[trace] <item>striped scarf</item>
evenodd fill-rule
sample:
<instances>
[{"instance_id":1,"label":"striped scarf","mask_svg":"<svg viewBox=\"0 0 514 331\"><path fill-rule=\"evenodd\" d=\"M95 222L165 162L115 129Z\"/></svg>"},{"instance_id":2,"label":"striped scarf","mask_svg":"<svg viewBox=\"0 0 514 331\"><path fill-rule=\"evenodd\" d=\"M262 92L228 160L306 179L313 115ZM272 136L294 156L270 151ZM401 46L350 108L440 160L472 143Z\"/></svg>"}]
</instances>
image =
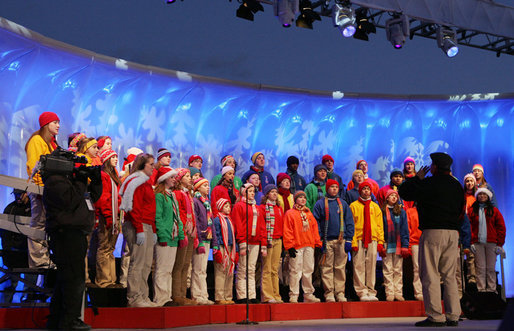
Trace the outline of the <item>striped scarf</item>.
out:
<instances>
[{"instance_id":1,"label":"striped scarf","mask_svg":"<svg viewBox=\"0 0 514 331\"><path fill-rule=\"evenodd\" d=\"M301 220L302 220L303 232L306 232L310 230L309 221L304 211L309 209L305 206L302 206L298 204L296 204L292 207L295 209L299 211L300 212Z\"/></svg>"},{"instance_id":2,"label":"striped scarf","mask_svg":"<svg viewBox=\"0 0 514 331\"><path fill-rule=\"evenodd\" d=\"M179 211L175 194L173 193L171 189L166 189L165 192L165 199L171 198L170 199L171 201L174 214L174 221L172 233L171 239L177 238L179 230L178 223L180 220L178 216L179 214L178 209Z\"/></svg>"},{"instance_id":3,"label":"striped scarf","mask_svg":"<svg viewBox=\"0 0 514 331\"><path fill-rule=\"evenodd\" d=\"M234 272L235 263L236 257L236 249L235 242L236 244L234 233L234 228L231 220L229 216L224 214L220 212L218 215L220 221L220 225L222 234L222 239L225 249L222 254L222 262L223 268L228 275ZM228 237L228 225L232 229L231 234L232 232L232 251L228 252L229 242Z\"/></svg>"},{"instance_id":4,"label":"striped scarf","mask_svg":"<svg viewBox=\"0 0 514 331\"><path fill-rule=\"evenodd\" d=\"M272 240L275 224L275 216L274 207L277 203L274 201L270 201L268 200L265 207L266 211L266 221L267 239L268 245L272 245Z\"/></svg>"}]
</instances>

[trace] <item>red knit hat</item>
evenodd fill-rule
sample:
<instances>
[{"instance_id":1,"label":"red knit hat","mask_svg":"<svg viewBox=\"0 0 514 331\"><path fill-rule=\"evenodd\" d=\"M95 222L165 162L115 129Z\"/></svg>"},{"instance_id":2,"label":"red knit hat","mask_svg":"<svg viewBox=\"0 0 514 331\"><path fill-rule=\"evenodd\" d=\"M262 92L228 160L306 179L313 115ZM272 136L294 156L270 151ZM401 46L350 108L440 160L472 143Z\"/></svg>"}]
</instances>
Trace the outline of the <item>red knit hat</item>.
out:
<instances>
[{"instance_id":1,"label":"red knit hat","mask_svg":"<svg viewBox=\"0 0 514 331\"><path fill-rule=\"evenodd\" d=\"M281 182L285 179L289 179L290 183L291 182L291 178L288 174L284 173L279 173L277 176L277 186L280 186Z\"/></svg>"},{"instance_id":2,"label":"red knit hat","mask_svg":"<svg viewBox=\"0 0 514 331\"><path fill-rule=\"evenodd\" d=\"M330 186L334 185L337 185L339 188L339 184L336 180L330 179L329 178L326 182L326 186L327 190Z\"/></svg>"},{"instance_id":3,"label":"red knit hat","mask_svg":"<svg viewBox=\"0 0 514 331\"><path fill-rule=\"evenodd\" d=\"M194 181L194 186L193 184L194 191L196 191L205 183L209 184L209 181L207 179L203 178L199 178Z\"/></svg>"},{"instance_id":4,"label":"red knit hat","mask_svg":"<svg viewBox=\"0 0 514 331\"><path fill-rule=\"evenodd\" d=\"M189 165L194 161L199 159L200 160L203 162L203 159L198 155L195 154L190 156L188 165Z\"/></svg>"},{"instance_id":5,"label":"red knit hat","mask_svg":"<svg viewBox=\"0 0 514 331\"><path fill-rule=\"evenodd\" d=\"M356 169L360 169L359 168L360 163L364 162L367 163L365 160L359 160L356 164Z\"/></svg>"},{"instance_id":6,"label":"red knit hat","mask_svg":"<svg viewBox=\"0 0 514 331\"><path fill-rule=\"evenodd\" d=\"M386 201L390 195L395 194L398 196L399 199L399 195L397 191L390 189L386 192L385 199Z\"/></svg>"},{"instance_id":7,"label":"red knit hat","mask_svg":"<svg viewBox=\"0 0 514 331\"><path fill-rule=\"evenodd\" d=\"M329 161L335 162L333 158L329 155L327 154L323 156L322 159L322 163L326 163L324 162L331 160Z\"/></svg>"},{"instance_id":8,"label":"red knit hat","mask_svg":"<svg viewBox=\"0 0 514 331\"><path fill-rule=\"evenodd\" d=\"M59 117L55 113L51 112L43 112L39 117L39 123L40 127L43 127L48 124L54 121L60 121Z\"/></svg>"},{"instance_id":9,"label":"red knit hat","mask_svg":"<svg viewBox=\"0 0 514 331\"><path fill-rule=\"evenodd\" d=\"M359 194L360 194L364 187L368 186L371 190L372 186L371 183L369 181L365 180L361 183L360 183L358 188Z\"/></svg>"},{"instance_id":10,"label":"red knit hat","mask_svg":"<svg viewBox=\"0 0 514 331\"><path fill-rule=\"evenodd\" d=\"M113 140L108 136L103 137L102 139L98 139L97 142L97 144L99 148L103 147L103 146L108 139L109 139Z\"/></svg>"},{"instance_id":11,"label":"red knit hat","mask_svg":"<svg viewBox=\"0 0 514 331\"><path fill-rule=\"evenodd\" d=\"M163 166L158 169L156 178L155 179L155 183L153 184L157 184L165 181L166 179L177 175L177 171L172 168L167 166Z\"/></svg>"},{"instance_id":12,"label":"red knit hat","mask_svg":"<svg viewBox=\"0 0 514 331\"><path fill-rule=\"evenodd\" d=\"M179 181L183 178L186 173L190 173L190 170L187 168L179 168L177 169L178 173L176 176L177 176L177 181Z\"/></svg>"},{"instance_id":13,"label":"red knit hat","mask_svg":"<svg viewBox=\"0 0 514 331\"><path fill-rule=\"evenodd\" d=\"M117 156L117 153L113 150L105 150L101 152L99 156L100 156L100 161L101 159L102 165L104 163L113 156Z\"/></svg>"},{"instance_id":14,"label":"red knit hat","mask_svg":"<svg viewBox=\"0 0 514 331\"><path fill-rule=\"evenodd\" d=\"M229 203L230 205L230 201L224 198L221 198L217 200L216 204L216 208L221 212L223 208L225 205L225 204Z\"/></svg>"}]
</instances>

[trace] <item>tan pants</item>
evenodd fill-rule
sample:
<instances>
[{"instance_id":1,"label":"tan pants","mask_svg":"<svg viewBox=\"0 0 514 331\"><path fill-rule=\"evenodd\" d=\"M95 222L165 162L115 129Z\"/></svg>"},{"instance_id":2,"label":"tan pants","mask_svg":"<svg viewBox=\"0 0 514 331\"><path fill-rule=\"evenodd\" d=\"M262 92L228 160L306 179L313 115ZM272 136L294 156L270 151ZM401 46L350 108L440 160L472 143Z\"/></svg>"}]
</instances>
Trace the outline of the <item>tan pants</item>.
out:
<instances>
[{"instance_id":1,"label":"tan pants","mask_svg":"<svg viewBox=\"0 0 514 331\"><path fill-rule=\"evenodd\" d=\"M28 262L29 268L48 268L52 265L48 250L48 245L46 240L34 240L27 237L28 247ZM30 199L31 207L31 212L30 227L45 231L46 221L46 214L41 195L33 193L29 193L28 195Z\"/></svg>"},{"instance_id":2,"label":"tan pants","mask_svg":"<svg viewBox=\"0 0 514 331\"><path fill-rule=\"evenodd\" d=\"M296 257L289 260L289 276L290 298L294 297L298 299L299 293L300 279L305 298L306 295L313 295L315 289L314 288L312 282L312 274L314 271L314 247L304 247L297 250Z\"/></svg>"},{"instance_id":3,"label":"tan pants","mask_svg":"<svg viewBox=\"0 0 514 331\"><path fill-rule=\"evenodd\" d=\"M228 273L229 266L227 266L227 270L223 270L223 265L216 262L214 262L215 284L215 301L231 301L233 297L233 273ZM219 250L223 255L226 250L224 246L220 246ZM229 250L230 252L233 246L229 246Z\"/></svg>"},{"instance_id":4,"label":"tan pants","mask_svg":"<svg viewBox=\"0 0 514 331\"><path fill-rule=\"evenodd\" d=\"M456 278L457 286L459 297L459 299L461 299L463 295L463 291L462 272L462 267L460 253L460 247L457 255L456 268L455 267L456 272L455 276Z\"/></svg>"},{"instance_id":5,"label":"tan pants","mask_svg":"<svg viewBox=\"0 0 514 331\"><path fill-rule=\"evenodd\" d=\"M177 247L161 246L157 244L155 247L154 257L155 261L155 268L153 276L154 296L153 302L162 307L166 302L171 301L172 295L172 272L174 267L177 250Z\"/></svg>"},{"instance_id":6,"label":"tan pants","mask_svg":"<svg viewBox=\"0 0 514 331\"><path fill-rule=\"evenodd\" d=\"M424 301L425 313L431 321L440 322L447 320L455 321L459 318L461 311L455 272L458 250L458 245L459 233L455 230L429 229L423 231L420 240L420 275L422 284ZM442 313L440 281L442 280L444 288L444 298L445 314Z\"/></svg>"},{"instance_id":7,"label":"tan pants","mask_svg":"<svg viewBox=\"0 0 514 331\"><path fill-rule=\"evenodd\" d=\"M192 257L194 244L194 238L188 235L188 244L186 247L180 248L177 250L175 262L173 269L172 276L172 292L173 298L185 298L187 291L187 281L188 271L192 261Z\"/></svg>"},{"instance_id":8,"label":"tan pants","mask_svg":"<svg viewBox=\"0 0 514 331\"><path fill-rule=\"evenodd\" d=\"M105 219L100 216L99 224L97 229L98 245L96 257L96 276L95 283L100 287L106 287L110 285L114 285L116 282L116 269L115 258L113 254L118 236L118 234L113 234L112 228L110 229L106 229Z\"/></svg>"},{"instance_id":9,"label":"tan pants","mask_svg":"<svg viewBox=\"0 0 514 331\"><path fill-rule=\"evenodd\" d=\"M191 295L192 299L199 301L207 301L209 298L207 290L207 272L206 274L210 247L210 242L204 243L205 249L205 254L198 254L196 250L194 250L192 258L191 286Z\"/></svg>"},{"instance_id":10,"label":"tan pants","mask_svg":"<svg viewBox=\"0 0 514 331\"><path fill-rule=\"evenodd\" d=\"M325 261L323 265L321 265L321 276L323 284L325 298L337 296L345 294L346 266L348 256L344 249L345 240L339 241L338 239L327 241L325 252Z\"/></svg>"},{"instance_id":11,"label":"tan pants","mask_svg":"<svg viewBox=\"0 0 514 331\"><path fill-rule=\"evenodd\" d=\"M496 292L496 273L495 269L497 256L495 252L496 244L492 243L488 243L484 244L480 243L475 243L476 251L475 255L476 273L476 279L477 287L478 291Z\"/></svg>"},{"instance_id":12,"label":"tan pants","mask_svg":"<svg viewBox=\"0 0 514 331\"><path fill-rule=\"evenodd\" d=\"M394 253L387 253L383 260L383 270L384 284L386 296L403 296L403 257Z\"/></svg>"},{"instance_id":13,"label":"tan pants","mask_svg":"<svg viewBox=\"0 0 514 331\"><path fill-rule=\"evenodd\" d=\"M256 299L256 286L255 275L256 265L260 250L260 245L248 245L248 299ZM246 298L246 276L247 256L240 256L237 269L236 282L236 293L238 301ZM241 250L239 253L241 254Z\"/></svg>"},{"instance_id":14,"label":"tan pants","mask_svg":"<svg viewBox=\"0 0 514 331\"><path fill-rule=\"evenodd\" d=\"M422 286L419 273L419 245L412 245L411 248L412 255L413 273L413 281L414 295L416 296L418 295L422 295Z\"/></svg>"},{"instance_id":15,"label":"tan pants","mask_svg":"<svg viewBox=\"0 0 514 331\"><path fill-rule=\"evenodd\" d=\"M279 278L278 273L280 265L280 260L282 249L282 239L272 239L272 247L267 249L267 256L263 257L262 276L262 281L261 286L262 290L261 295L261 301L265 302L269 301L273 299L277 300L281 300L279 289Z\"/></svg>"},{"instance_id":16,"label":"tan pants","mask_svg":"<svg viewBox=\"0 0 514 331\"><path fill-rule=\"evenodd\" d=\"M123 233L129 246L131 251L129 268L127 278L127 298L129 306L136 306L149 303L150 301L148 295L148 278L150 273L153 260L154 244L154 237L152 225L147 224L143 224L143 229L146 237L143 245L136 245L136 231L131 222L125 222L123 226Z\"/></svg>"},{"instance_id":17,"label":"tan pants","mask_svg":"<svg viewBox=\"0 0 514 331\"><path fill-rule=\"evenodd\" d=\"M353 278L355 291L360 298L366 296L376 296L377 292L375 289L376 275L377 245L376 241L369 242L367 250L363 247L363 242L359 240L358 243L358 252L352 252L352 257L354 273Z\"/></svg>"}]
</instances>

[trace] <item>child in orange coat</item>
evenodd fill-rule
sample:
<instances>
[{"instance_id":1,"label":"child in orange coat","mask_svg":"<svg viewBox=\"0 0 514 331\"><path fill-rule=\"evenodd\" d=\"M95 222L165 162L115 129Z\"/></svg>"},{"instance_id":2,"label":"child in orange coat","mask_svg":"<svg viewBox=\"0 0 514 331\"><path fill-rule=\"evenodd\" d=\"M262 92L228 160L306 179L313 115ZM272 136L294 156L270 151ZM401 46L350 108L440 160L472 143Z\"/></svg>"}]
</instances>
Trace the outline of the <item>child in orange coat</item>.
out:
<instances>
[{"instance_id":1,"label":"child in orange coat","mask_svg":"<svg viewBox=\"0 0 514 331\"><path fill-rule=\"evenodd\" d=\"M294 197L295 205L284 215L284 227L283 240L284 248L289 251L290 259L290 273L289 277L290 295L289 303L297 303L299 294L299 284L301 278L304 295L304 302L320 302L320 300L314 296L314 288L312 284L312 274L314 270L314 253L315 247L322 248L322 243L319 234L317 222L310 210L306 206L307 199L306 194L302 191L297 191Z\"/></svg>"}]
</instances>

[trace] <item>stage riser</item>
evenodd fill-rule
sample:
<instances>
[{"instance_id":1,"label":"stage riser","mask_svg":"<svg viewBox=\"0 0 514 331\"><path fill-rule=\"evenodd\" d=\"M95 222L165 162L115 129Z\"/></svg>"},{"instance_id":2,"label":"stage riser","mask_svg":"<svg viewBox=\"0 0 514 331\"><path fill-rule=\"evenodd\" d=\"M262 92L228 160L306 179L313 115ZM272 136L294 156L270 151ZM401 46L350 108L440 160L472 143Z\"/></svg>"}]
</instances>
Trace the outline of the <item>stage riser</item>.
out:
<instances>
[{"instance_id":1,"label":"stage riser","mask_svg":"<svg viewBox=\"0 0 514 331\"><path fill-rule=\"evenodd\" d=\"M234 323L246 319L246 305L229 305L223 306L214 305L208 306L169 307L153 308L97 308L98 315L94 315L92 308L85 311L85 322L89 324L94 328L138 328L142 329L163 328L212 324ZM269 304L260 304L250 305L250 319L257 322L272 321L323 319L358 318L387 317L424 317L423 303L419 301L406 301L404 302L362 302L328 303ZM48 308L6 308L0 310L0 328L6 329L29 328L39 328L44 327L48 313ZM36 324L32 321L33 316Z\"/></svg>"}]
</instances>

